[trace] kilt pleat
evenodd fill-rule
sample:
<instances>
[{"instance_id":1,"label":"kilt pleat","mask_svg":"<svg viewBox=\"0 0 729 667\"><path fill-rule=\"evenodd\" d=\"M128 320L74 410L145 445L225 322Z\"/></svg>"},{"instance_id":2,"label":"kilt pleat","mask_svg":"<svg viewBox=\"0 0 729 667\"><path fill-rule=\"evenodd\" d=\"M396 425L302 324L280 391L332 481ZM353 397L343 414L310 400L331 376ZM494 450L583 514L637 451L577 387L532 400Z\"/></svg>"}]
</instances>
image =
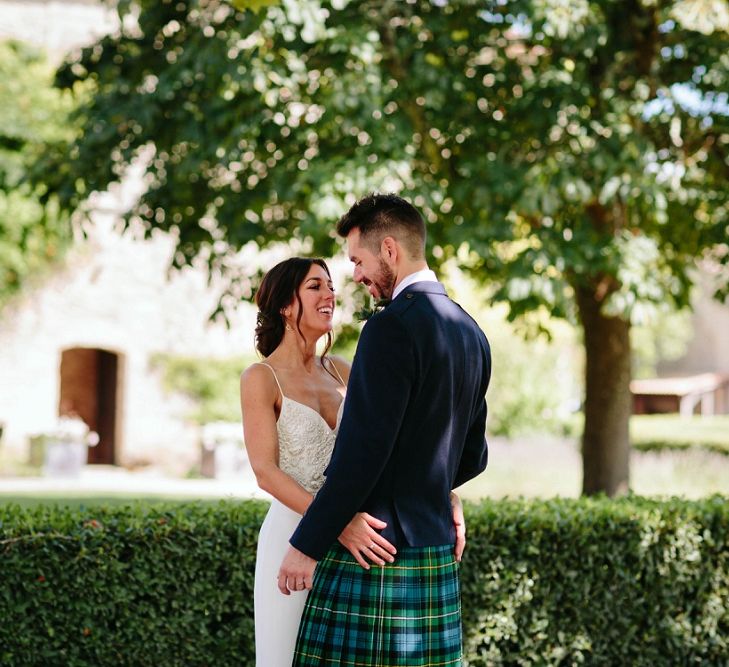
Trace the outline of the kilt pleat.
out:
<instances>
[{"instance_id":1,"label":"kilt pleat","mask_svg":"<svg viewBox=\"0 0 729 667\"><path fill-rule=\"evenodd\" d=\"M458 565L454 558L452 545L404 548L399 551L395 563L364 570L341 545L335 545L318 565L300 625L293 667L319 667L323 665L337 665L357 667L455 667L462 664L462 641Z\"/></svg>"}]
</instances>

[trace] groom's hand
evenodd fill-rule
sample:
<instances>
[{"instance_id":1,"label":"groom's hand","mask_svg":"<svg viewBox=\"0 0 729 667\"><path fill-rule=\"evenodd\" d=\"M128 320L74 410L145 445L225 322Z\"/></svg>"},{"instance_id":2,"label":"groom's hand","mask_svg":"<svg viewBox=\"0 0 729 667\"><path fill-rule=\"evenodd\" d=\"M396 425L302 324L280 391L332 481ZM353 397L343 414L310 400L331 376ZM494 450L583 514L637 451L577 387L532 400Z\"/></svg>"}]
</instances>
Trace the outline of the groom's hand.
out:
<instances>
[{"instance_id":1,"label":"groom's hand","mask_svg":"<svg viewBox=\"0 0 729 667\"><path fill-rule=\"evenodd\" d=\"M280 567L278 575L278 587L281 593L289 596L291 591L300 591L312 588L313 576L317 561L311 558L294 547L290 546Z\"/></svg>"},{"instance_id":2,"label":"groom's hand","mask_svg":"<svg viewBox=\"0 0 729 667\"><path fill-rule=\"evenodd\" d=\"M455 558L460 563L466 544L466 527L462 504L458 495L451 491L450 498L453 520L456 534L455 551Z\"/></svg>"}]
</instances>

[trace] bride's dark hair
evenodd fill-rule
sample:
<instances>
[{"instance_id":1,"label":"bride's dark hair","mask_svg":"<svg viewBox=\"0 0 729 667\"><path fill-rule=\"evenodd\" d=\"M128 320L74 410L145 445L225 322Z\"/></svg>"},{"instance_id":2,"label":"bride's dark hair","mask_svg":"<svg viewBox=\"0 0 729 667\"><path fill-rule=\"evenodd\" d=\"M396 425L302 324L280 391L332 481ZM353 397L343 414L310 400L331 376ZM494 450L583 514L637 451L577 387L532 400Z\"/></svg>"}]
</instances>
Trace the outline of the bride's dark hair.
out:
<instances>
[{"instance_id":1,"label":"bride's dark hair","mask_svg":"<svg viewBox=\"0 0 729 667\"><path fill-rule=\"evenodd\" d=\"M310 269L315 264L323 268L331 279L331 275L325 260L314 258L293 257L277 264L266 273L256 294L255 301L258 307L257 322L255 333L255 347L263 357L267 357L277 348L283 338L285 330L285 321L282 311L296 299L299 304L299 311L296 323L297 330L301 336L300 322L303 312L299 289ZM323 363L332 343L331 333L328 331L325 349L321 356L322 365L327 369L327 364Z\"/></svg>"}]
</instances>

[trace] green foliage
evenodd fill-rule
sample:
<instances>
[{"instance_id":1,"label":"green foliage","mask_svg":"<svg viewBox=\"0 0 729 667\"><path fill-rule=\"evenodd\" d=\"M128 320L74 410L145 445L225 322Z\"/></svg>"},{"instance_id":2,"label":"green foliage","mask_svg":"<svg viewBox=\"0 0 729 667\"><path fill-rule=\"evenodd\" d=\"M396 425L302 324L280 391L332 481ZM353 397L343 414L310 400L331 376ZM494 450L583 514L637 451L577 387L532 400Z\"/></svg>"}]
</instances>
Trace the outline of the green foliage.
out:
<instances>
[{"instance_id":1,"label":"green foliage","mask_svg":"<svg viewBox=\"0 0 729 667\"><path fill-rule=\"evenodd\" d=\"M240 10L250 9L257 12L266 7L275 4L280 4L280 0L230 0L232 5L237 9Z\"/></svg>"},{"instance_id":2,"label":"green foliage","mask_svg":"<svg viewBox=\"0 0 729 667\"><path fill-rule=\"evenodd\" d=\"M729 588L729 502L718 496L699 502L678 501L657 502L633 498L619 501L597 500L509 501L485 502L467 514L469 541L462 567L464 626L468 664L472 667L498 665L630 665L634 667L685 664L724 665L729 654L729 609L726 605Z\"/></svg>"},{"instance_id":3,"label":"green foliage","mask_svg":"<svg viewBox=\"0 0 729 667\"><path fill-rule=\"evenodd\" d=\"M701 449L729 456L729 415L683 417L676 414L667 415L635 415L631 417L630 429L631 435L631 446L636 449L645 451L660 450L668 450Z\"/></svg>"},{"instance_id":4,"label":"green foliage","mask_svg":"<svg viewBox=\"0 0 729 667\"><path fill-rule=\"evenodd\" d=\"M204 499L200 499L193 489L188 492L173 495L151 491L143 495L133 492L111 491L101 495L97 492L80 490L71 492L67 490L60 491L56 489L46 490L36 490L17 493L0 493L0 505L8 505L12 504L27 509L43 505L60 506L81 511L90 511L97 507L124 506L135 505L147 507L154 505L165 505L171 508L174 503L218 504L221 498L212 497Z\"/></svg>"},{"instance_id":5,"label":"green foliage","mask_svg":"<svg viewBox=\"0 0 729 667\"><path fill-rule=\"evenodd\" d=\"M689 343L694 333L689 310L684 309L680 311L656 311L639 325L631 327L631 346L633 354L633 378L650 378L656 376L659 362L674 361L685 355Z\"/></svg>"},{"instance_id":6,"label":"green foliage","mask_svg":"<svg viewBox=\"0 0 729 667\"><path fill-rule=\"evenodd\" d=\"M77 135L64 162L44 171L44 181L68 211L84 206L90 190L104 190L137 159L146 164L146 190L127 217L139 219L150 235L155 228L174 232L179 242L173 263L178 267L202 258L214 270L227 270L231 254L251 240L263 246L296 237L310 253L331 257L336 247L331 224L358 196L371 189L400 191L425 212L435 265L454 259L480 282L497 286L492 297L508 304L512 318L543 309L553 316L580 319L589 339L585 392L585 489L613 491L626 481L629 347L605 339L626 333L630 322L642 318L645 304L686 305L698 258L728 266L729 144L727 25L719 14L697 17L688 0L638 1L501 0L490 5L469 0L396 3L296 0L261 8L262 2L238 2L259 12L205 0L119 2L122 30L87 48L58 72L57 85L86 94L77 114ZM729 295L729 279L716 286L716 296Z\"/></svg>"},{"instance_id":7,"label":"green foliage","mask_svg":"<svg viewBox=\"0 0 729 667\"><path fill-rule=\"evenodd\" d=\"M729 262L721 244L726 239L729 117L721 94L727 83L726 25L697 25L681 8L686 2L639 3L506 0L487 10L473 1L391 3L294 1L246 12L251 3L163 2L119 3L119 13L126 19L119 34L103 38L59 71L58 84L65 87L91 86L93 93L78 111L78 136L69 153L72 163L55 184L68 207L80 206L90 189L105 189L150 144L156 151L148 163L149 188L131 212L149 226L179 231L178 265L202 254L213 265L225 264L221 255L252 240L264 245L294 236L308 240L312 252L329 255L333 249L331 223L353 198L371 188L402 190L426 211L436 260L457 256L479 279L500 282L498 294L518 315L543 305L556 315L568 315L575 286L588 286L609 310L629 319L643 303L686 302L692 261L709 249L718 261Z\"/></svg>"},{"instance_id":8,"label":"green foliage","mask_svg":"<svg viewBox=\"0 0 729 667\"><path fill-rule=\"evenodd\" d=\"M165 389L170 392L179 392L191 398L195 407L189 418L201 424L217 421L237 422L241 420L239 390L240 376L244 369L256 360L254 357L239 357L222 359L194 357L183 357L172 355L160 354L153 357L152 364L162 370Z\"/></svg>"},{"instance_id":9,"label":"green foliage","mask_svg":"<svg viewBox=\"0 0 729 667\"><path fill-rule=\"evenodd\" d=\"M508 311L503 305L491 306L488 292L476 281L469 278L450 263L444 267L444 281L452 297L473 316L487 335L491 346L493 361L491 382L487 393L488 411L487 431L495 435L511 437L533 433L572 434L575 417L583 391L580 380L582 360L577 343L579 339L578 331L567 323L552 319L545 312L535 313L528 321L508 322Z\"/></svg>"},{"instance_id":10,"label":"green foliage","mask_svg":"<svg viewBox=\"0 0 729 667\"><path fill-rule=\"evenodd\" d=\"M718 496L701 502L625 500L497 501L465 506L470 538L461 570L467 665L573 664L651 666L682 664L724 665L728 651L729 611L725 604L729 591L729 502ZM251 501L75 509L47 506L28 508L0 505L0 551L4 563L0 589L0 660L9 667L63 663L71 667L93 664L138 665L254 665L252 597L256 538L266 505Z\"/></svg>"},{"instance_id":11,"label":"green foliage","mask_svg":"<svg viewBox=\"0 0 729 667\"><path fill-rule=\"evenodd\" d=\"M511 437L532 433L564 434L573 419L572 415L578 408L582 392L579 380L579 360L575 358L574 331L557 327L554 335L548 340L544 336L526 339L518 335L513 324L492 315L476 317L488 333L494 359L492 379L487 396L489 411L487 426L489 433Z\"/></svg>"},{"instance_id":12,"label":"green foliage","mask_svg":"<svg viewBox=\"0 0 729 667\"><path fill-rule=\"evenodd\" d=\"M55 199L44 198L42 188L32 188L26 181L32 166L42 152L51 151L60 143L67 144L71 137L67 120L71 99L52 86L53 72L41 54L29 47L13 41L0 41L0 99L4 100L0 108L0 306L30 278L59 257L69 240L68 212L64 213L59 210Z\"/></svg>"},{"instance_id":13,"label":"green foliage","mask_svg":"<svg viewBox=\"0 0 729 667\"><path fill-rule=\"evenodd\" d=\"M0 630L0 663L15 666L62 664L71 667L94 665L194 665L253 664L253 581L257 532L266 506L259 502L206 505L143 506L78 510L48 506L31 510L0 506L0 547L3 565L3 582L0 588L0 614L4 621Z\"/></svg>"}]
</instances>

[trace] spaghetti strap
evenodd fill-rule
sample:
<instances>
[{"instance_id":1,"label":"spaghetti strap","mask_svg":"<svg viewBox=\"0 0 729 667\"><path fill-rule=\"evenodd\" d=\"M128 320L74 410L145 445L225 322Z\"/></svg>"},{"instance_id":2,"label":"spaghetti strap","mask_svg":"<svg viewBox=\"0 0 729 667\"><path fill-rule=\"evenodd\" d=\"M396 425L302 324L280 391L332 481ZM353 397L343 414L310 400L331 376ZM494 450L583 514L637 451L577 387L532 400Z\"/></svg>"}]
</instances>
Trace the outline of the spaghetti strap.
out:
<instances>
[{"instance_id":1,"label":"spaghetti strap","mask_svg":"<svg viewBox=\"0 0 729 667\"><path fill-rule=\"evenodd\" d=\"M342 386L346 387L346 385L336 365L331 359L327 358L327 360L329 363L333 368L336 373L339 380L342 385Z\"/></svg>"},{"instance_id":2,"label":"spaghetti strap","mask_svg":"<svg viewBox=\"0 0 729 667\"><path fill-rule=\"evenodd\" d=\"M279 381L275 372L273 368L268 363L264 362L259 362L261 366L262 365L268 368L271 372L279 389L282 399L286 397L285 396Z\"/></svg>"}]
</instances>

